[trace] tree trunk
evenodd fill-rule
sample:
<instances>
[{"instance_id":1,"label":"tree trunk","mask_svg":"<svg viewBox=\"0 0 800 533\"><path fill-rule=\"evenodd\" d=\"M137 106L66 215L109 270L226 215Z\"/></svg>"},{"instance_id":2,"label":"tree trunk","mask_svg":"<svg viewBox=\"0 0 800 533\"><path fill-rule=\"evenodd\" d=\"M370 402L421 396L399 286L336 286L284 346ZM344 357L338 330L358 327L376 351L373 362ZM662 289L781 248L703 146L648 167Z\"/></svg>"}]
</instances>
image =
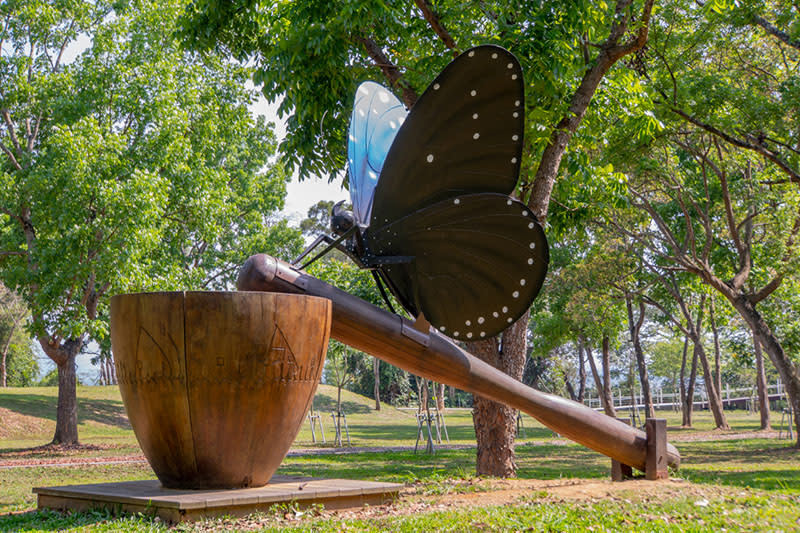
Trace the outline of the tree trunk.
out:
<instances>
[{"instance_id":1,"label":"tree trunk","mask_svg":"<svg viewBox=\"0 0 800 533\"><path fill-rule=\"evenodd\" d=\"M753 334L753 341L756 363L756 378L758 401L760 416L760 430L766 430L771 429L769 402L763 356L760 344L755 334Z\"/></svg>"},{"instance_id":2,"label":"tree trunk","mask_svg":"<svg viewBox=\"0 0 800 533\"><path fill-rule=\"evenodd\" d=\"M578 343L578 349L579 369L578 373L579 383L579 387L577 396L577 400L580 404L584 402L586 385L586 375L585 362L582 343Z\"/></svg>"},{"instance_id":3,"label":"tree trunk","mask_svg":"<svg viewBox=\"0 0 800 533\"><path fill-rule=\"evenodd\" d=\"M58 374L58 402L55 434L51 443L55 444L62 444L71 445L78 444L76 383L77 379L75 358L77 353L69 357L61 364L57 364Z\"/></svg>"},{"instance_id":4,"label":"tree trunk","mask_svg":"<svg viewBox=\"0 0 800 533\"><path fill-rule=\"evenodd\" d=\"M647 370L646 363L640 341L640 333L645 315L645 308L643 300L639 300L639 318L634 321L632 297L626 293L626 304L627 308L629 329L636 359L638 371L645 407L645 418L655 418L655 415Z\"/></svg>"},{"instance_id":5,"label":"tree trunk","mask_svg":"<svg viewBox=\"0 0 800 533\"><path fill-rule=\"evenodd\" d=\"M58 376L58 401L56 419L56 428L52 443L69 445L78 444L76 383L77 379L75 359L83 343L82 338L68 340L57 342L48 337L43 336L38 338L39 343L46 355L57 364Z\"/></svg>"},{"instance_id":6,"label":"tree trunk","mask_svg":"<svg viewBox=\"0 0 800 533\"><path fill-rule=\"evenodd\" d=\"M685 408L683 414L682 427L692 427L692 421L694 397L694 392L696 381L698 357L697 345L693 343L693 356L689 379L686 389Z\"/></svg>"},{"instance_id":7,"label":"tree trunk","mask_svg":"<svg viewBox=\"0 0 800 533\"><path fill-rule=\"evenodd\" d=\"M337 407L336 414L342 413L341 412L341 395L342 385L338 385L337 388Z\"/></svg>"},{"instance_id":8,"label":"tree trunk","mask_svg":"<svg viewBox=\"0 0 800 533\"><path fill-rule=\"evenodd\" d=\"M15 320L10 329L6 340L3 345L2 354L0 358L0 387L7 387L7 358L14 333L19 323L19 320Z\"/></svg>"},{"instance_id":9,"label":"tree trunk","mask_svg":"<svg viewBox=\"0 0 800 533\"><path fill-rule=\"evenodd\" d=\"M445 390L445 385L442 383L437 383L437 390L436 399L437 409L441 412L443 412L445 408L444 400Z\"/></svg>"},{"instance_id":10,"label":"tree trunk","mask_svg":"<svg viewBox=\"0 0 800 533\"><path fill-rule=\"evenodd\" d=\"M570 399L577 402L578 401L578 397L576 392L574 388L567 377L565 376L564 378L565 386L569 395Z\"/></svg>"},{"instance_id":11,"label":"tree trunk","mask_svg":"<svg viewBox=\"0 0 800 533\"><path fill-rule=\"evenodd\" d=\"M686 426L686 389L685 374L689 339L686 335L685 337L682 357L679 378L679 384L680 404L683 415L682 426Z\"/></svg>"},{"instance_id":12,"label":"tree trunk","mask_svg":"<svg viewBox=\"0 0 800 533\"><path fill-rule=\"evenodd\" d=\"M722 392L721 371L721 353L719 337L715 316L715 302L712 296L710 303L710 323L712 330L714 342L714 380L717 392L721 396Z\"/></svg>"},{"instance_id":13,"label":"tree trunk","mask_svg":"<svg viewBox=\"0 0 800 533\"><path fill-rule=\"evenodd\" d=\"M593 376L600 400L606 415L617 418L613 402L610 385L609 361L610 357L608 351L608 337L604 337L603 342L603 376L600 375L590 347L584 338L580 341L583 345L585 350L587 359Z\"/></svg>"},{"instance_id":14,"label":"tree trunk","mask_svg":"<svg viewBox=\"0 0 800 533\"><path fill-rule=\"evenodd\" d=\"M517 411L499 403L491 401L476 395L473 404L473 419L477 443L477 474L501 477L510 477L516 475L516 466L514 449L515 445ZM469 351L481 359L516 379L521 380L526 358L526 338L529 314L527 312L498 338L467 343Z\"/></svg>"},{"instance_id":15,"label":"tree trunk","mask_svg":"<svg viewBox=\"0 0 800 533\"><path fill-rule=\"evenodd\" d=\"M721 399L716 389L715 381L702 343L702 339L698 337L692 341L695 343L695 348L703 369L704 380L709 406L715 420L716 428L721 429L730 429L725 416Z\"/></svg>"},{"instance_id":16,"label":"tree trunk","mask_svg":"<svg viewBox=\"0 0 800 533\"><path fill-rule=\"evenodd\" d=\"M375 410L379 412L381 408L380 403L380 360L377 358L373 358L374 382L374 388Z\"/></svg>"},{"instance_id":17,"label":"tree trunk","mask_svg":"<svg viewBox=\"0 0 800 533\"><path fill-rule=\"evenodd\" d=\"M797 368L783 349L780 343L764 320L746 296L741 295L729 299L734 306L753 331L761 346L767 353L778 371L785 386L792 406L797 432L796 448L800 448L800 374Z\"/></svg>"}]
</instances>

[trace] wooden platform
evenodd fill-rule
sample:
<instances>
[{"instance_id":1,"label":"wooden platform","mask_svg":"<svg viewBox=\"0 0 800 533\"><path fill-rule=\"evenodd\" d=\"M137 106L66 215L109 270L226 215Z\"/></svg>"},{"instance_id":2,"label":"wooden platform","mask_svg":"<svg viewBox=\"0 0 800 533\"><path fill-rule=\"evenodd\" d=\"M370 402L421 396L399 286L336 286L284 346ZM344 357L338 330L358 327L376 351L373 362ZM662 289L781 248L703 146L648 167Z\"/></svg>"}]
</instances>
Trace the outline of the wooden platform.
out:
<instances>
[{"instance_id":1,"label":"wooden platform","mask_svg":"<svg viewBox=\"0 0 800 533\"><path fill-rule=\"evenodd\" d=\"M109 508L114 510L152 514L170 522L192 521L202 518L224 515L242 516L258 511L265 511L275 504L295 504L301 508L321 503L326 509L337 509L389 503L398 497L402 484L353 480L282 476L275 475L268 485L256 488L221 490L176 490L163 488L158 480L152 480L33 488L33 492L38 495L38 508L81 511L96 508Z\"/></svg>"}]
</instances>

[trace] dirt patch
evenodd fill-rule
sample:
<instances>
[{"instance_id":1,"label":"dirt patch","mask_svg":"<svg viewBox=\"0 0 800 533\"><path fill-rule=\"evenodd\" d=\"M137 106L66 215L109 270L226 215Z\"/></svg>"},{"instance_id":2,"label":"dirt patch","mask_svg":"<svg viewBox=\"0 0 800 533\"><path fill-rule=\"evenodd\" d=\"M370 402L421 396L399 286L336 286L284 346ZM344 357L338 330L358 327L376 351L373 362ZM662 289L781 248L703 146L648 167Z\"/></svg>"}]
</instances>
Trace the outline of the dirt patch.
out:
<instances>
[{"instance_id":1,"label":"dirt patch","mask_svg":"<svg viewBox=\"0 0 800 533\"><path fill-rule=\"evenodd\" d=\"M454 492L437 495L430 495L431 483L422 483L406 487L396 503L389 505L337 511L286 509L277 513L231 520L224 525L239 530L251 530L271 526L297 525L312 518L357 519L366 520L464 508L509 505L534 502L592 502L616 500L626 503L641 502L661 502L675 498L695 498L698 502L737 491L732 489L695 484L675 478L661 481L650 481L639 479L618 483L605 480L567 479L545 481L512 479L508 480L474 478L463 480L451 480L439 485L440 489L452 488ZM216 531L220 523L211 521L194 523L194 529L202 531ZM466 493L455 493L464 490L470 491Z\"/></svg>"},{"instance_id":2,"label":"dirt patch","mask_svg":"<svg viewBox=\"0 0 800 533\"><path fill-rule=\"evenodd\" d=\"M37 417L21 414L5 408L0 407L0 439L18 437L27 437L46 432L53 427L53 422Z\"/></svg>"},{"instance_id":3,"label":"dirt patch","mask_svg":"<svg viewBox=\"0 0 800 533\"><path fill-rule=\"evenodd\" d=\"M739 432L735 431L714 429L715 430L686 433L668 433L668 440L674 442L714 441L725 440L752 439L770 439L787 438L787 431L780 432L773 430L764 430L745 432Z\"/></svg>"},{"instance_id":4,"label":"dirt patch","mask_svg":"<svg viewBox=\"0 0 800 533\"><path fill-rule=\"evenodd\" d=\"M143 461L144 457L140 454L132 454L116 456L85 456L86 452L100 452L120 448L116 445L102 445L80 444L74 445L48 444L42 446L0 453L0 468L19 467L44 466L82 465L111 462L120 462Z\"/></svg>"}]
</instances>

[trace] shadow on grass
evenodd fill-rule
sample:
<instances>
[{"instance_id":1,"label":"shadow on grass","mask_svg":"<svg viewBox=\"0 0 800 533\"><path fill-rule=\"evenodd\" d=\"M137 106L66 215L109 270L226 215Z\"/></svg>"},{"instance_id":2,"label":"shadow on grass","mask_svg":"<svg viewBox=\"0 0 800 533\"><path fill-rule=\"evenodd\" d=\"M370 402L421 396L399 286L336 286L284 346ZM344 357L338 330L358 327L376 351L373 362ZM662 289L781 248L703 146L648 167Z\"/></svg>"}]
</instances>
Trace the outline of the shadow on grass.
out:
<instances>
[{"instance_id":1,"label":"shadow on grass","mask_svg":"<svg viewBox=\"0 0 800 533\"><path fill-rule=\"evenodd\" d=\"M116 518L115 514L108 510L95 510L84 512L68 514L49 510L42 510L4 515L0 515L0 531L40 531L44 530L57 531L72 528L90 526ZM142 523L151 519L134 516L128 518L128 521Z\"/></svg>"},{"instance_id":2,"label":"shadow on grass","mask_svg":"<svg viewBox=\"0 0 800 533\"><path fill-rule=\"evenodd\" d=\"M336 398L324 395L318 394L314 397L313 404L314 411L319 411L319 414L326 415L329 417L331 412L335 412L336 408ZM342 401L341 406L342 412L346 414L364 414L369 413L372 411L368 406L351 401Z\"/></svg>"},{"instance_id":3,"label":"shadow on grass","mask_svg":"<svg viewBox=\"0 0 800 533\"><path fill-rule=\"evenodd\" d=\"M447 477L473 477L475 473L476 450L472 448L456 450L438 449L433 455L422 452L416 454L412 451L363 453L357 454L294 457L286 458L277 473L288 475L315 476L330 478L363 479L396 482L432 481ZM522 478L547 480L568 477L598 478L609 475L610 464L603 456L577 446L549 445L518 446L517 452L518 476Z\"/></svg>"},{"instance_id":4,"label":"shadow on grass","mask_svg":"<svg viewBox=\"0 0 800 533\"><path fill-rule=\"evenodd\" d=\"M784 492L800 493L800 469L792 468L785 469L771 469L751 471L721 471L717 469L693 469L686 474L687 479L695 483L728 485L765 490L778 490Z\"/></svg>"},{"instance_id":5,"label":"shadow on grass","mask_svg":"<svg viewBox=\"0 0 800 533\"><path fill-rule=\"evenodd\" d=\"M125 413L124 407L121 401L113 400L85 399L78 398L78 424L89 421L126 429L130 429L130 425ZM2 407L23 415L56 421L57 397L43 394L36 394L31 393L3 396Z\"/></svg>"}]
</instances>

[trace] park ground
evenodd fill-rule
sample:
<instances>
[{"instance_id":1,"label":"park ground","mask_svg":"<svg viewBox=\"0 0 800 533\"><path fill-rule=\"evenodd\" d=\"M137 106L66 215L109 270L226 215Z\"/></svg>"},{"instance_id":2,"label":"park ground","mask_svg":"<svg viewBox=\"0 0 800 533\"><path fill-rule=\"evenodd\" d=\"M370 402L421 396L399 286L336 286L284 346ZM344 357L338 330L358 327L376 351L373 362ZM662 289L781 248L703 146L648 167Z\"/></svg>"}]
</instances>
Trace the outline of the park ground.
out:
<instances>
[{"instance_id":1,"label":"park ground","mask_svg":"<svg viewBox=\"0 0 800 533\"><path fill-rule=\"evenodd\" d=\"M742 411L729 411L730 431L713 431L710 413L697 412L694 429L680 429L680 413L658 412L668 420L669 438L682 452L682 468L667 481L651 482L641 479L620 483L609 482L609 459L562 438L525 416L517 447L518 478L510 480L474 477L474 437L470 410L448 410L446 417L450 445L437 445L434 455L413 452L417 431L413 412L385 406L377 413L371 400L343 391L352 447L334 448L329 415L335 401L335 389L321 385L315 403L323 416L328 444L313 443L309 426L305 424L278 473L399 482L405 484L399 500L390 505L349 511L331 511L281 506L243 518L225 518L172 526L145 515L115 515L105 511L69 514L36 511L32 487L154 478L131 431L117 387L79 387L79 430L83 446L74 450L42 447L52 437L57 390L44 387L0 390L0 531L163 531L169 529L199 531L236 530L369 531L800 531L800 455L779 428L780 413L773 413L774 432L758 432L758 415Z\"/></svg>"}]
</instances>

